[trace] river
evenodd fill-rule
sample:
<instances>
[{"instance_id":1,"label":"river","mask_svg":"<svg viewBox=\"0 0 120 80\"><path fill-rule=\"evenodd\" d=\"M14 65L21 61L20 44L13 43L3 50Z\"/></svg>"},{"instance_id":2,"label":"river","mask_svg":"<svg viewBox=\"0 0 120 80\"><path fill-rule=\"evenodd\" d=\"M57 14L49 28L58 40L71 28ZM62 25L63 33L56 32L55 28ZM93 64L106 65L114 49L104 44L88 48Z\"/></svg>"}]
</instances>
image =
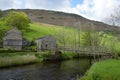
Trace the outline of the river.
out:
<instances>
[{"instance_id":1,"label":"river","mask_svg":"<svg viewBox=\"0 0 120 80\"><path fill-rule=\"evenodd\" d=\"M37 64L33 64L21 66L15 67L4 68L0 69L0 80L76 80L76 78L81 76L85 73L89 66L89 60L87 59L76 59L72 60L69 60L57 62L46 62Z\"/></svg>"}]
</instances>

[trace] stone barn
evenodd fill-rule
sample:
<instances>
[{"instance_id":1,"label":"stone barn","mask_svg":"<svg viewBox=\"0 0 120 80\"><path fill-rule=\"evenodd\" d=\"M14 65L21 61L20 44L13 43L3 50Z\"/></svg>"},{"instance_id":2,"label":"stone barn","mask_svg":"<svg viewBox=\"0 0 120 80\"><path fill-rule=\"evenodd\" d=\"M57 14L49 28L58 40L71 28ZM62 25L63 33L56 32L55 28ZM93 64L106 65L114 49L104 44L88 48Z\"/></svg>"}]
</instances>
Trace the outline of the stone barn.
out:
<instances>
[{"instance_id":1,"label":"stone barn","mask_svg":"<svg viewBox=\"0 0 120 80\"><path fill-rule=\"evenodd\" d=\"M57 46L56 41L56 39L54 37L50 36L46 36L39 38L35 41L37 45L37 50L43 50L41 51L48 50L55 50Z\"/></svg>"},{"instance_id":2,"label":"stone barn","mask_svg":"<svg viewBox=\"0 0 120 80\"><path fill-rule=\"evenodd\" d=\"M5 37L3 39L3 48L6 50L10 49L17 50L21 50L22 48L22 32L20 31L15 27L14 28L6 32Z\"/></svg>"}]
</instances>

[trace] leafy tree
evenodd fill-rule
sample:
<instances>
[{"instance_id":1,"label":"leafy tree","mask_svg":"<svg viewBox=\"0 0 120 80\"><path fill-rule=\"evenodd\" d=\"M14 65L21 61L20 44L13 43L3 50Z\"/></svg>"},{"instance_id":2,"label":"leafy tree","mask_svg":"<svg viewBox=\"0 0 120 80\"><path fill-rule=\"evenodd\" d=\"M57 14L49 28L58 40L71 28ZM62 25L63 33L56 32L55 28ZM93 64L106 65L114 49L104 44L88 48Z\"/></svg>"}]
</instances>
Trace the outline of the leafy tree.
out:
<instances>
[{"instance_id":1,"label":"leafy tree","mask_svg":"<svg viewBox=\"0 0 120 80\"><path fill-rule=\"evenodd\" d=\"M102 39L100 37L99 33L95 32L94 27L95 26L91 23L90 25L91 29L88 29L82 36L82 41L83 39L82 44L82 45L86 47L86 51L89 53L92 53L95 61L96 60L96 56L97 54L99 58L100 53L99 55L99 51L101 51L101 47L100 44Z\"/></svg>"},{"instance_id":2,"label":"leafy tree","mask_svg":"<svg viewBox=\"0 0 120 80\"><path fill-rule=\"evenodd\" d=\"M85 32L84 33L82 37L83 42L81 43L85 46L92 46L93 37L92 34L92 30L89 30Z\"/></svg>"},{"instance_id":3,"label":"leafy tree","mask_svg":"<svg viewBox=\"0 0 120 80\"><path fill-rule=\"evenodd\" d=\"M21 30L27 30L29 26L30 20L27 15L23 12L21 12L13 11L9 13L5 20L6 25L9 26L16 27Z\"/></svg>"},{"instance_id":4,"label":"leafy tree","mask_svg":"<svg viewBox=\"0 0 120 80\"><path fill-rule=\"evenodd\" d=\"M62 29L57 32L56 33L55 35L54 35L58 42L61 46L66 47L68 43L69 37L67 34L69 33L64 29Z\"/></svg>"},{"instance_id":5,"label":"leafy tree","mask_svg":"<svg viewBox=\"0 0 120 80\"><path fill-rule=\"evenodd\" d=\"M10 27L6 26L5 25L4 21L0 20L0 43L3 39L3 35L4 37L5 33Z\"/></svg>"}]
</instances>

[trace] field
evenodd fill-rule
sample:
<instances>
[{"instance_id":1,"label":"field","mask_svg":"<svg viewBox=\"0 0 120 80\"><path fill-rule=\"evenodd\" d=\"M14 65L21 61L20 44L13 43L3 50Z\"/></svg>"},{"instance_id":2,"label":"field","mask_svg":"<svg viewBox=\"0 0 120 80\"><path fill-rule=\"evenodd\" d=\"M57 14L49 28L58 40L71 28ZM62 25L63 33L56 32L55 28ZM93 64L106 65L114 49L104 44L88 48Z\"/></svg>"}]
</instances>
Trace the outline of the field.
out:
<instances>
[{"instance_id":1,"label":"field","mask_svg":"<svg viewBox=\"0 0 120 80\"><path fill-rule=\"evenodd\" d=\"M85 76L80 79L81 80L120 80L120 60L110 59L111 60L107 60L95 63L85 75Z\"/></svg>"}]
</instances>

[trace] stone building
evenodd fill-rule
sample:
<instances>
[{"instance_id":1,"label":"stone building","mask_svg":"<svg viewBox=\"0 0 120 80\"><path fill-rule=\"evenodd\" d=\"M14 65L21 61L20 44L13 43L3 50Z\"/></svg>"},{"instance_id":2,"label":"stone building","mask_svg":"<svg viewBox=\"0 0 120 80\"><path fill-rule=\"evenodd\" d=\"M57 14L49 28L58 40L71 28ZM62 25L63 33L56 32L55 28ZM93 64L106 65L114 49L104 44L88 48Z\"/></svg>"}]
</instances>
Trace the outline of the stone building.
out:
<instances>
[{"instance_id":1,"label":"stone building","mask_svg":"<svg viewBox=\"0 0 120 80\"><path fill-rule=\"evenodd\" d=\"M55 50L57 46L56 41L56 39L54 37L50 36L46 36L39 38L35 41L37 45L37 50L43 50L41 51L48 50Z\"/></svg>"},{"instance_id":2,"label":"stone building","mask_svg":"<svg viewBox=\"0 0 120 80\"><path fill-rule=\"evenodd\" d=\"M6 50L10 49L15 50L21 50L22 48L22 38L23 40L22 36L22 32L20 31L15 27L14 28L6 32L5 37L3 39L3 48Z\"/></svg>"}]
</instances>

